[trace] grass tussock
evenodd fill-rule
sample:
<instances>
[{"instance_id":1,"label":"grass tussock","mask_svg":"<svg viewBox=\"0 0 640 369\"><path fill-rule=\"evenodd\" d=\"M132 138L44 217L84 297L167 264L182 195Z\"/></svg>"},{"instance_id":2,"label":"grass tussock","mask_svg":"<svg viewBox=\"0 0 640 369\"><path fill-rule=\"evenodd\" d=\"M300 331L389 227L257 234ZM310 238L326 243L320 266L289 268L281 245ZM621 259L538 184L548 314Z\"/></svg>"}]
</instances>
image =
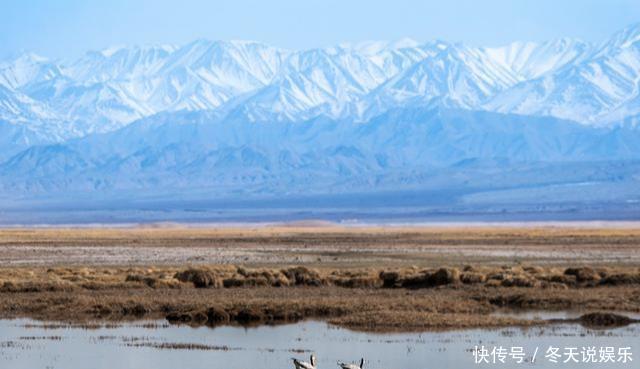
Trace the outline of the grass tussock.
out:
<instances>
[{"instance_id":1,"label":"grass tussock","mask_svg":"<svg viewBox=\"0 0 640 369\"><path fill-rule=\"evenodd\" d=\"M516 265L499 267L482 265L432 268L367 268L337 269L294 266L275 268L255 268L225 265L178 267L21 268L0 268L0 317L27 316L46 319L102 319L107 320L163 318L174 324L203 325L238 324L249 325L291 322L309 318L326 319L338 324L358 329L397 330L438 329L513 325L515 320L487 318L487 314L500 309L532 309L539 310L580 309L640 312L640 269L632 267L549 267ZM599 325L608 318L595 316L590 318ZM522 321L516 325L530 324Z\"/></svg>"},{"instance_id":2,"label":"grass tussock","mask_svg":"<svg viewBox=\"0 0 640 369\"><path fill-rule=\"evenodd\" d=\"M182 268L171 267L107 268L50 268L45 270L38 268L10 268L0 269L0 293L43 292L70 291L78 289L99 291L105 290L174 289L221 289L274 287L278 288L299 287L321 287L332 286L351 289L409 289L458 288L465 286L496 288L507 288L514 287L544 289L592 288L602 286L640 286L640 269L635 267L596 267L582 266L576 267L506 266L500 267L482 266L446 267L421 269L414 267L389 269L367 268L344 269L314 268L303 266L294 266L283 268L253 268L224 265L213 265Z\"/></svg>"}]
</instances>

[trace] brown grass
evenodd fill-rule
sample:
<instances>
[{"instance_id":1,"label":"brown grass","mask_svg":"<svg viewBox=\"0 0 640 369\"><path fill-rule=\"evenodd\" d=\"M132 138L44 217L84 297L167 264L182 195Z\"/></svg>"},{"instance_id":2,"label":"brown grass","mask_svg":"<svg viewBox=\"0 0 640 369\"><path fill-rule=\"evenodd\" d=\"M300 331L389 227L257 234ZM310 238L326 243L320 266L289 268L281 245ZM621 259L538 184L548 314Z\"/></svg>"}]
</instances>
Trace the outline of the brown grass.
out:
<instances>
[{"instance_id":1,"label":"brown grass","mask_svg":"<svg viewBox=\"0 0 640 369\"><path fill-rule=\"evenodd\" d=\"M350 269L312 268L304 266L290 266L278 268L255 268L227 265L201 265L183 268L164 266L140 267L91 267L45 268L21 267L0 269L0 292L5 293L89 290L103 290L114 289L121 290L206 288L213 289L251 287L273 287L280 288L298 286L314 287L329 286L366 289L388 288L419 289L447 286L454 288L464 285L479 285L485 287L518 287L548 289L588 288L600 286L640 286L640 268L627 266L615 267L548 267L515 265L498 267L488 266L478 266L427 268L410 267L406 268L356 268Z\"/></svg>"},{"instance_id":2,"label":"brown grass","mask_svg":"<svg viewBox=\"0 0 640 369\"><path fill-rule=\"evenodd\" d=\"M526 228L317 228L281 227L277 228L237 229L9 229L0 231L0 317L27 317L65 321L114 320L152 318L165 318L172 323L196 325L239 324L271 324L311 318L328 320L336 324L364 330L415 330L538 324L488 315L501 309L640 311L640 229ZM595 315L592 320L605 322L614 318Z\"/></svg>"},{"instance_id":3,"label":"brown grass","mask_svg":"<svg viewBox=\"0 0 640 369\"><path fill-rule=\"evenodd\" d=\"M640 269L632 267L571 268L520 266L467 266L461 269L451 268L338 269L301 267L253 268L221 265L180 268L163 266L119 268L0 268L0 317L26 316L43 319L66 320L112 320L154 318L164 318L173 323L197 325L240 324L272 324L310 318L327 319L336 324L364 330L414 330L539 324L504 317L487 319L487 315L501 308L546 310L569 309L640 311Z\"/></svg>"}]
</instances>

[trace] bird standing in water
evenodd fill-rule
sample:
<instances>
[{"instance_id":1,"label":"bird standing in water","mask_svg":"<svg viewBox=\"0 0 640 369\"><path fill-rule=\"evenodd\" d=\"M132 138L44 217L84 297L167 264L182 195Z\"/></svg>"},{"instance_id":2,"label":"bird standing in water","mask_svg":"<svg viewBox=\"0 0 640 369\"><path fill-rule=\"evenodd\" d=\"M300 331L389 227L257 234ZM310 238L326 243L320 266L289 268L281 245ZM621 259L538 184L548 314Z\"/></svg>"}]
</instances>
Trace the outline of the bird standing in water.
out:
<instances>
[{"instance_id":1,"label":"bird standing in water","mask_svg":"<svg viewBox=\"0 0 640 369\"><path fill-rule=\"evenodd\" d=\"M364 359L362 358L359 366L355 364L348 364L340 362L338 362L338 366L342 368L343 369L363 369Z\"/></svg>"},{"instance_id":2,"label":"bird standing in water","mask_svg":"<svg viewBox=\"0 0 640 369\"><path fill-rule=\"evenodd\" d=\"M300 361L294 358L292 358L295 368L296 369L316 369L316 363L315 356L312 354L310 357L310 363L306 362Z\"/></svg>"}]
</instances>

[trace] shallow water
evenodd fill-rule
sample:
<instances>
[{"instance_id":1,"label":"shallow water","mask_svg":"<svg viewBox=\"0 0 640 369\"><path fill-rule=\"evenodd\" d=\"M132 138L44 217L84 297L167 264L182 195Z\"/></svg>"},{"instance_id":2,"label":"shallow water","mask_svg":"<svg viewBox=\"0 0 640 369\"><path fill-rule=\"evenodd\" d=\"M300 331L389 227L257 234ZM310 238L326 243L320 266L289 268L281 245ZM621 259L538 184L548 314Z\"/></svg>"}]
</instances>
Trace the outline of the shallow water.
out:
<instances>
[{"instance_id":1,"label":"shallow water","mask_svg":"<svg viewBox=\"0 0 640 369\"><path fill-rule=\"evenodd\" d=\"M563 325L525 329L472 330L462 331L401 334L369 334L333 327L324 323L311 321L281 326L197 328L167 325L164 321L110 325L98 325L90 328L38 322L27 320L0 320L0 368L25 369L49 368L72 369L169 369L183 368L196 369L241 369L254 368L271 369L292 368L290 357L307 358L312 351L318 355L318 368L336 368L336 360L355 361L364 356L367 361L366 368L426 369L431 368L445 369L534 367L539 368L637 368L640 361L640 330L638 325L609 330L592 330L576 325ZM590 346L630 347L633 355L639 355L634 362L609 364L577 363L554 364L544 360L544 352L550 345L560 348ZM474 347L483 345L490 350L493 346L523 347L529 361L537 346L540 352L535 363L527 362L517 365L507 360L507 364L476 364L473 353Z\"/></svg>"},{"instance_id":2,"label":"shallow water","mask_svg":"<svg viewBox=\"0 0 640 369\"><path fill-rule=\"evenodd\" d=\"M492 316L513 318L525 320L574 320L579 318L583 315L597 311L573 310L546 311L544 310L512 310L507 309L503 310L500 310L492 314ZM640 313L636 313L623 311L607 311L607 312L621 315L636 320L640 320Z\"/></svg>"}]
</instances>

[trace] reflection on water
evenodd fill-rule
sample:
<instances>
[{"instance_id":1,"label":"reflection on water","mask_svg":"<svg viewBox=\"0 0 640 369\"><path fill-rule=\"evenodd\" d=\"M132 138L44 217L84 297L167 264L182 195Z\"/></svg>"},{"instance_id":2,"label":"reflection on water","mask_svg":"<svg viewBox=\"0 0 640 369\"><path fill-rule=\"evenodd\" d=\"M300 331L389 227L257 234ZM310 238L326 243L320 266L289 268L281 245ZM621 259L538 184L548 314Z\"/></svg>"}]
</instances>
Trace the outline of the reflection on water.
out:
<instances>
[{"instance_id":1,"label":"reflection on water","mask_svg":"<svg viewBox=\"0 0 640 369\"><path fill-rule=\"evenodd\" d=\"M250 368L273 369L292 368L290 357L308 358L311 352L317 353L318 368L335 368L338 360L355 361L363 357L368 361L364 368L397 369L453 369L507 367L511 365L475 365L472 352L475 345L512 347L521 345L528 353L538 347L543 351L551 345L560 347L605 346L619 347L631 346L636 361L629 364L553 364L538 360L535 364L525 363L520 366L540 368L608 368L635 368L640 359L640 330L637 325L609 330L592 330L576 325L564 325L524 329L477 330L403 334L374 334L355 332L330 326L321 322L306 322L288 325L251 328L229 327L208 328L204 327L169 326L162 322L133 323L84 327L42 323L28 320L0 320L0 368L25 369L49 368L74 369L162 369L166 368L211 369L245 369Z\"/></svg>"},{"instance_id":2,"label":"reflection on water","mask_svg":"<svg viewBox=\"0 0 640 369\"><path fill-rule=\"evenodd\" d=\"M551 311L529 310L513 310L505 309L493 313L492 316L497 317L506 317L527 320L575 320L586 314L590 313L590 311L580 310L567 310ZM607 313L617 314L623 316L636 320L640 320L640 313L636 313L623 311L607 311Z\"/></svg>"}]
</instances>

